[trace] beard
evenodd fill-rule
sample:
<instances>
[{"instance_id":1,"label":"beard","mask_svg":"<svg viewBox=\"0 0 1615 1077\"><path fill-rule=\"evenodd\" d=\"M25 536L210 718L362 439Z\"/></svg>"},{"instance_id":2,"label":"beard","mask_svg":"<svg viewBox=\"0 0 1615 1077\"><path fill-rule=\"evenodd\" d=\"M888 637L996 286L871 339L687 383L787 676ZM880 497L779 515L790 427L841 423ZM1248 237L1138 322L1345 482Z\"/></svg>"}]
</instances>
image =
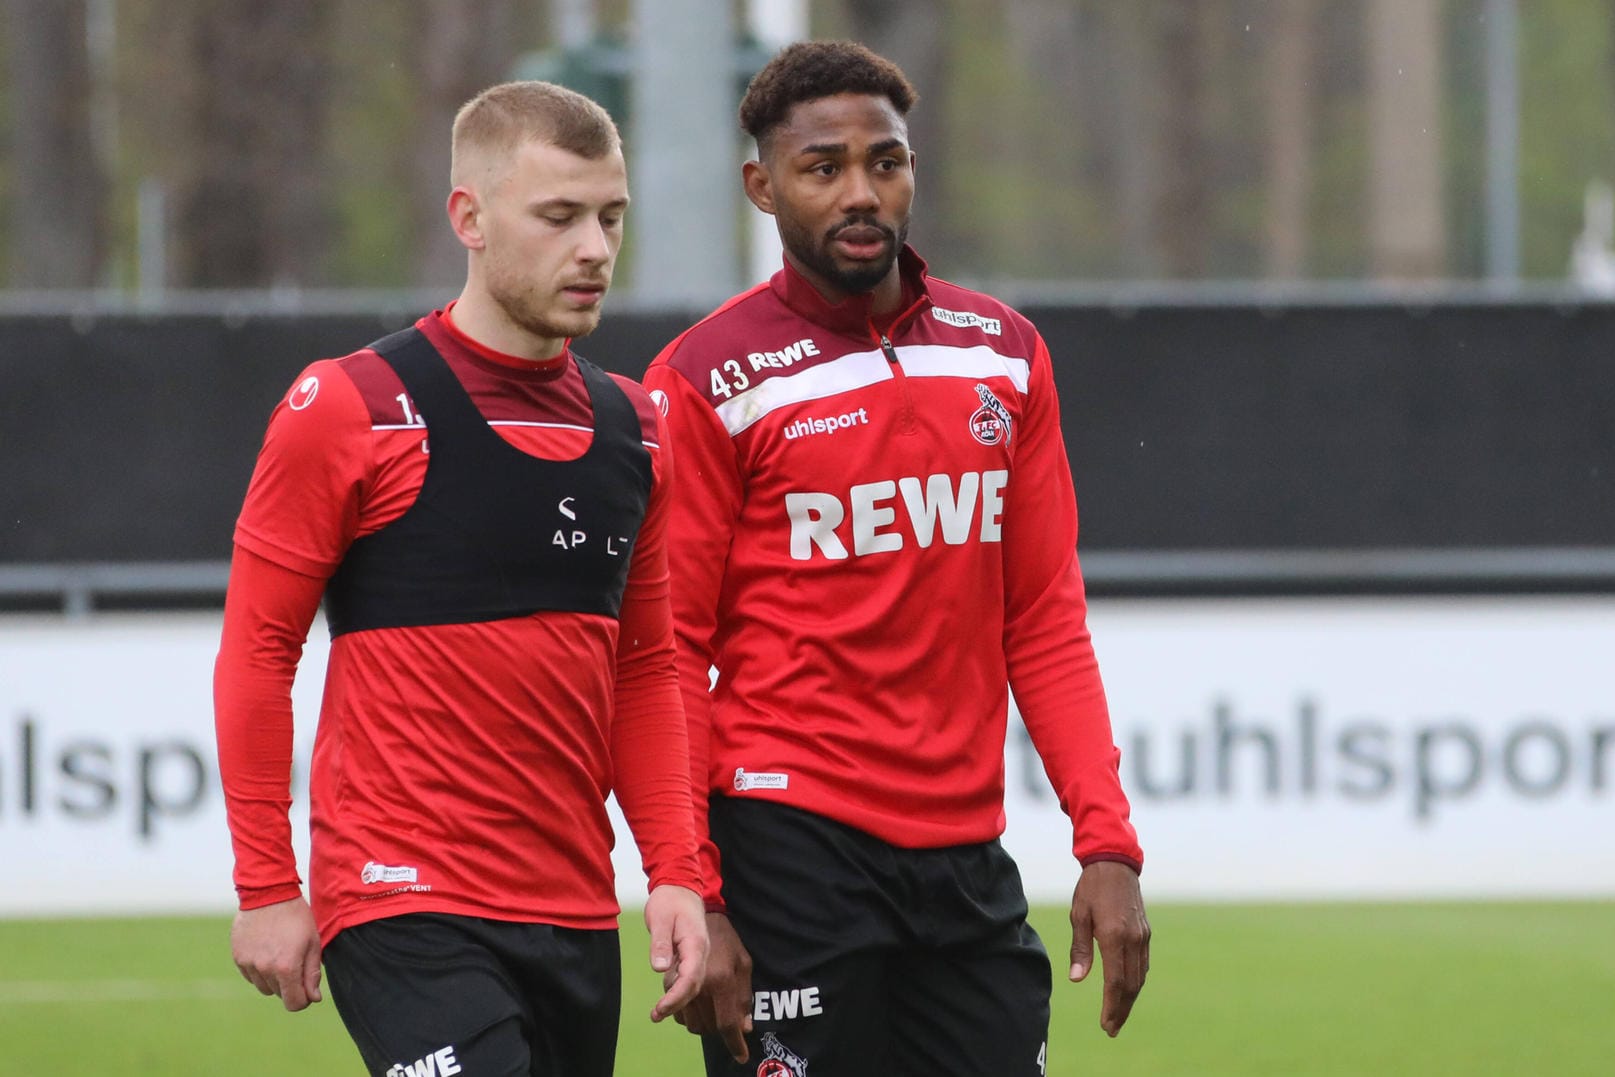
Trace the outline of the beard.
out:
<instances>
[{"instance_id":1,"label":"beard","mask_svg":"<svg viewBox=\"0 0 1615 1077\"><path fill-rule=\"evenodd\" d=\"M500 270L490 265L486 285L491 297L513 324L536 337L546 339L579 338L587 335L600 325L602 311L599 306L588 310L571 310L563 308L561 298L522 278L520 273Z\"/></svg>"},{"instance_id":2,"label":"beard","mask_svg":"<svg viewBox=\"0 0 1615 1077\"><path fill-rule=\"evenodd\" d=\"M546 310L532 293L518 295L495 293L494 298L513 323L534 336L547 339L578 338L586 336L599 326L601 319L601 310L572 311Z\"/></svg>"},{"instance_id":3,"label":"beard","mask_svg":"<svg viewBox=\"0 0 1615 1077\"><path fill-rule=\"evenodd\" d=\"M779 223L782 245L803 265L839 289L849 294L868 293L887 276L907 239L910 223L905 217L895 231L871 218L849 218L835 225L816 241L806 228L791 219L780 217ZM850 226L873 227L886 236L886 252L874 262L847 267L838 263L830 248L836 234Z\"/></svg>"}]
</instances>

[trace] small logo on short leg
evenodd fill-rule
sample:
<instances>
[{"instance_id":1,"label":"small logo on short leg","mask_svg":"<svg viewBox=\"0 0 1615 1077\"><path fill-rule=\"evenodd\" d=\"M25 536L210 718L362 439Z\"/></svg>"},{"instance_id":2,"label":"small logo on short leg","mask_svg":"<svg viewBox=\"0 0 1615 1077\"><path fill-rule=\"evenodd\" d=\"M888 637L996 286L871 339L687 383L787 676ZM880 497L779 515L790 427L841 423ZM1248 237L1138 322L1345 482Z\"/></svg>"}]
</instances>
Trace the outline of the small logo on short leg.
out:
<instances>
[{"instance_id":1,"label":"small logo on short leg","mask_svg":"<svg viewBox=\"0 0 1615 1077\"><path fill-rule=\"evenodd\" d=\"M807 1077L808 1061L784 1045L773 1032L766 1032L763 1037L761 1045L765 1055L757 1070L757 1077Z\"/></svg>"}]
</instances>

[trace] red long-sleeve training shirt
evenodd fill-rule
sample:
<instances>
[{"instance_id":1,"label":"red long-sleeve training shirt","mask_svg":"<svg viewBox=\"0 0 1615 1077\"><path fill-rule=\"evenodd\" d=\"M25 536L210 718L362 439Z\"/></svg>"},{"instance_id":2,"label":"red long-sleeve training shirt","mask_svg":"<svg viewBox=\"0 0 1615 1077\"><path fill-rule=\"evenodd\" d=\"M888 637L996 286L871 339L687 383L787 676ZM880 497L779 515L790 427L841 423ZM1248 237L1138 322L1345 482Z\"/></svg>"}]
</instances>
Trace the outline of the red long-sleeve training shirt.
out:
<instances>
[{"instance_id":1,"label":"red long-sleeve training shirt","mask_svg":"<svg viewBox=\"0 0 1615 1077\"><path fill-rule=\"evenodd\" d=\"M1029 321L999 301L928 276L919 257L904 249L904 309L884 326L871 319L866 296L832 307L791 267L731 301L667 346L644 378L665 417L680 469L668 534L699 830L705 836L705 793L764 799L811 810L907 848L990 841L1004 830L1004 745L1010 687L1073 829L1076 857L1142 865L1086 621L1085 594L1076 554L1077 516L1047 347ZM707 839L702 853L708 903L720 903L717 851Z\"/></svg>"},{"instance_id":2,"label":"red long-sleeve training shirt","mask_svg":"<svg viewBox=\"0 0 1615 1077\"><path fill-rule=\"evenodd\" d=\"M613 788L635 835L650 882L700 887L684 759L686 735L676 679L665 540L670 459L656 411L639 385L617 378L635 407L653 463L653 486L646 518L635 544L619 618L558 611L487 622L349 631L333 639L311 773L311 900L323 940L349 925L406 912L436 911L591 928L614 926L618 908L610 859L612 832L602 801ZM215 677L216 727L241 907L250 908L297 896L300 887L287 818L292 742L290 683L326 582L353 541L397 519L412 504L427 471L426 427L392 369L369 349L309 366L274 412L236 530L236 548ZM459 334L446 313L417 322L457 375L481 413L507 441L537 457L565 460L586 452L593 429L588 393L570 353L541 365L490 352Z\"/></svg>"}]
</instances>

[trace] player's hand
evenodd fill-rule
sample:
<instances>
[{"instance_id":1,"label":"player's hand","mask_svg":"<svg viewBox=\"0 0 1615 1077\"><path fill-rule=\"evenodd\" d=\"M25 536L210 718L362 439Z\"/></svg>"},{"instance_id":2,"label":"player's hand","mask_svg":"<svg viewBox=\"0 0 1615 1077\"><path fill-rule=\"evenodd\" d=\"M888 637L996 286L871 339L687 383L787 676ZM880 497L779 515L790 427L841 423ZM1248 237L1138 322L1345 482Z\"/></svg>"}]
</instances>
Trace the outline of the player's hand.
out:
<instances>
[{"instance_id":1,"label":"player's hand","mask_svg":"<svg viewBox=\"0 0 1615 1077\"><path fill-rule=\"evenodd\" d=\"M1069 977L1074 983L1085 979L1092 967L1096 940L1104 971L1104 989L1100 1025L1111 1038L1119 1033L1143 987L1149 967L1150 928L1146 917L1137 873L1122 863L1099 861L1083 869L1073 895L1070 917L1073 931Z\"/></svg>"},{"instance_id":2,"label":"player's hand","mask_svg":"<svg viewBox=\"0 0 1615 1077\"><path fill-rule=\"evenodd\" d=\"M726 915L710 912L706 918L711 947L708 959L706 982L700 994L677 1018L689 1031L698 1035L719 1035L736 1063L745 1063L750 1055L745 1037L752 1031L751 958Z\"/></svg>"},{"instance_id":3,"label":"player's hand","mask_svg":"<svg viewBox=\"0 0 1615 1077\"><path fill-rule=\"evenodd\" d=\"M310 907L301 896L274 904L238 912L231 927L232 956L241 974L263 994L279 996L286 1010L294 1013L322 1000L320 989L321 943Z\"/></svg>"},{"instance_id":4,"label":"player's hand","mask_svg":"<svg viewBox=\"0 0 1615 1077\"><path fill-rule=\"evenodd\" d=\"M688 888L674 885L660 885L651 890L645 908L645 921L650 934L650 962L653 969L662 973L665 992L652 1009L651 1020L658 1023L671 1014L679 1014L699 992L704 981L708 947L708 935L703 901L700 895Z\"/></svg>"}]
</instances>

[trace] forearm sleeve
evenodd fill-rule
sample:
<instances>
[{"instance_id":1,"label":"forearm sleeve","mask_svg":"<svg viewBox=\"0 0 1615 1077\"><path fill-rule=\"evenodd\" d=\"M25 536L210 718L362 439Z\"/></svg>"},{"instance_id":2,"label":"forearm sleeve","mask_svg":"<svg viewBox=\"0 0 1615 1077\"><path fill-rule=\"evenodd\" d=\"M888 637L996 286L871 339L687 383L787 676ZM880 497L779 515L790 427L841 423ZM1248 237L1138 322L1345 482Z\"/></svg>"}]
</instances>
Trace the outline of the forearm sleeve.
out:
<instances>
[{"instance_id":1,"label":"forearm sleeve","mask_svg":"<svg viewBox=\"0 0 1615 1077\"><path fill-rule=\"evenodd\" d=\"M227 816L235 860L234 880L241 909L248 909L295 897L301 893L288 816L293 745L292 686L307 634L319 604L325 581L288 569L237 546L233 556L220 645L214 672L215 729Z\"/></svg>"}]
</instances>

